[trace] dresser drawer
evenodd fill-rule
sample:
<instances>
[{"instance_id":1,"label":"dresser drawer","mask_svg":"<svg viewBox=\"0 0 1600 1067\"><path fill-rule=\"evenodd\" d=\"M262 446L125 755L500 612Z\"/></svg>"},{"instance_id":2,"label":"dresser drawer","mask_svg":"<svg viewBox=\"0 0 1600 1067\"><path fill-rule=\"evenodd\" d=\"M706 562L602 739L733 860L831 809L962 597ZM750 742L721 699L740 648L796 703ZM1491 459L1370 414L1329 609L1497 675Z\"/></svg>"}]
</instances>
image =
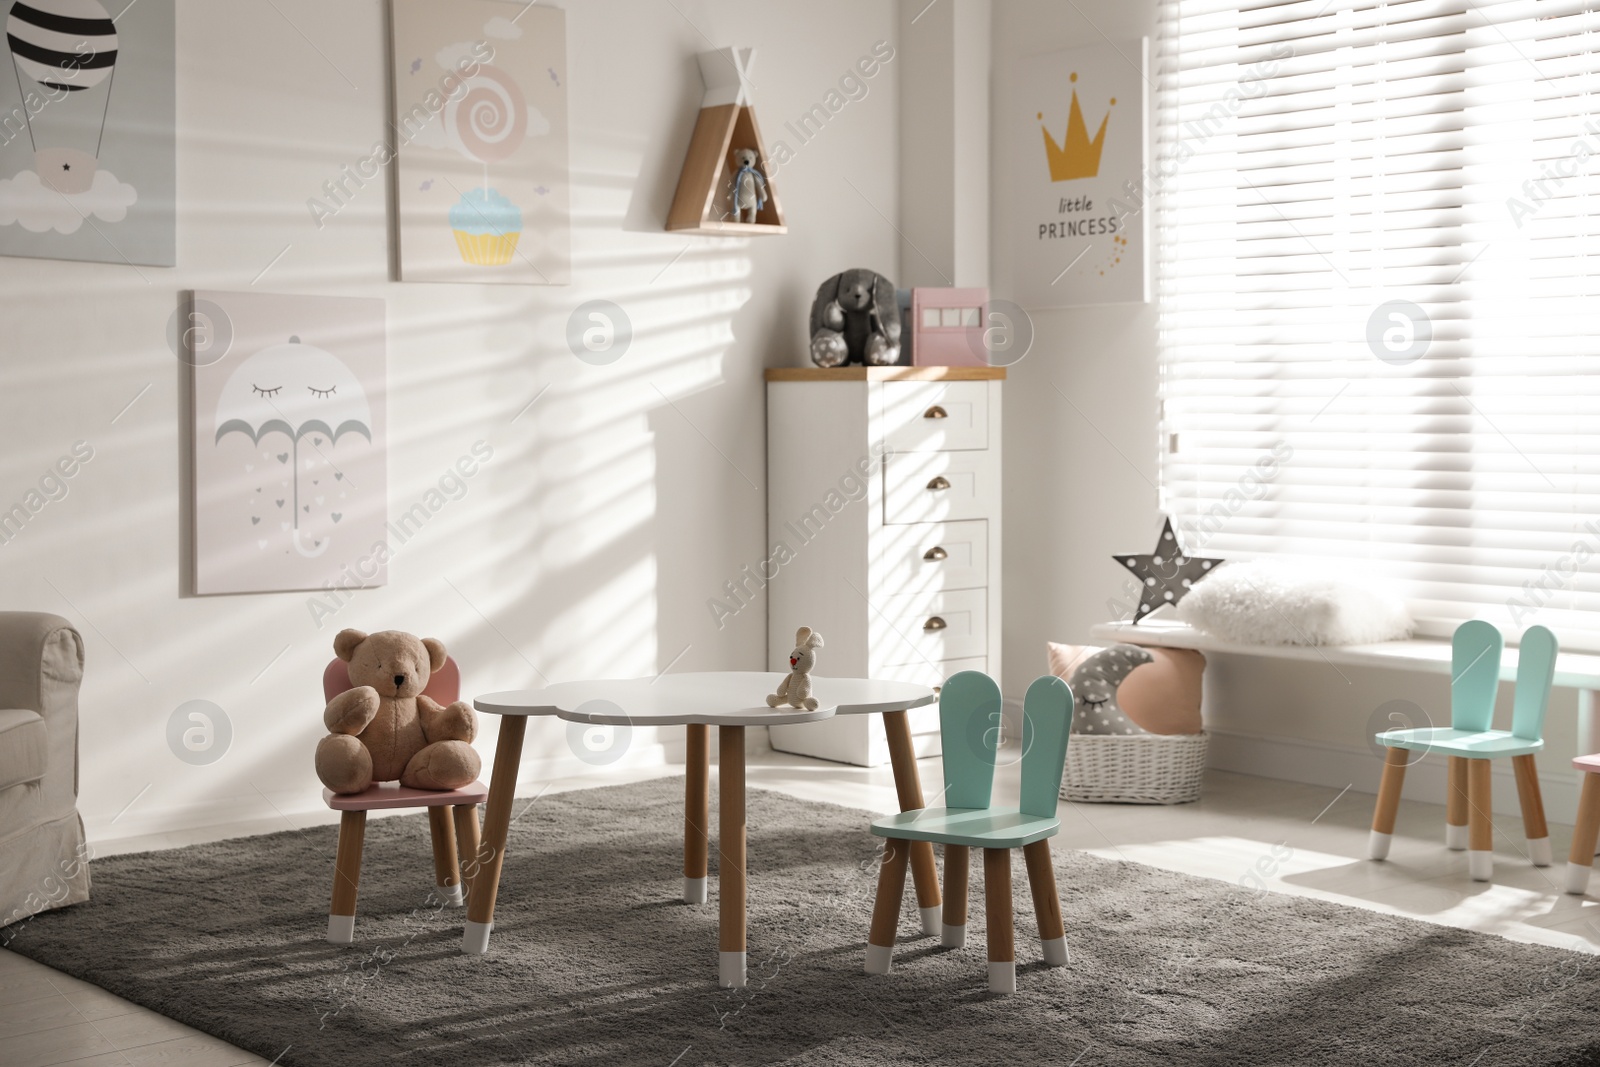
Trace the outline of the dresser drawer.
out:
<instances>
[{"instance_id":1,"label":"dresser drawer","mask_svg":"<svg viewBox=\"0 0 1600 1067\"><path fill-rule=\"evenodd\" d=\"M882 385L885 441L890 452L984 449L988 447L988 381L909 381L905 382L887 382Z\"/></svg>"},{"instance_id":2,"label":"dresser drawer","mask_svg":"<svg viewBox=\"0 0 1600 1067\"><path fill-rule=\"evenodd\" d=\"M942 592L922 592L883 597L871 623L872 662L886 666L928 664L946 660L983 656L987 653L987 589L971 589Z\"/></svg>"},{"instance_id":3,"label":"dresser drawer","mask_svg":"<svg viewBox=\"0 0 1600 1067\"><path fill-rule=\"evenodd\" d=\"M874 677L926 685L938 690L950 676L962 671L986 671L987 659L981 656L951 660L891 666L873 672ZM936 703L908 711L907 716L911 735L918 738L929 735L937 739L940 729L939 705ZM924 754L919 751L919 758Z\"/></svg>"},{"instance_id":4,"label":"dresser drawer","mask_svg":"<svg viewBox=\"0 0 1600 1067\"><path fill-rule=\"evenodd\" d=\"M1000 497L999 465L993 454L987 451L910 452L887 455L884 462L884 523L889 524L917 523L986 518L998 514Z\"/></svg>"},{"instance_id":5,"label":"dresser drawer","mask_svg":"<svg viewBox=\"0 0 1600 1067\"><path fill-rule=\"evenodd\" d=\"M874 677L888 680L903 681L930 686L937 691L954 674L967 670L983 672L987 671L987 657L979 656L931 662L920 661L910 664L888 665L872 672ZM908 713L913 719L925 712L931 712L933 716L931 729L937 730L937 703L924 708L914 709Z\"/></svg>"},{"instance_id":6,"label":"dresser drawer","mask_svg":"<svg viewBox=\"0 0 1600 1067\"><path fill-rule=\"evenodd\" d=\"M872 585L879 594L891 594L985 587L988 583L988 522L981 520L945 523L922 523L885 526L874 535Z\"/></svg>"}]
</instances>

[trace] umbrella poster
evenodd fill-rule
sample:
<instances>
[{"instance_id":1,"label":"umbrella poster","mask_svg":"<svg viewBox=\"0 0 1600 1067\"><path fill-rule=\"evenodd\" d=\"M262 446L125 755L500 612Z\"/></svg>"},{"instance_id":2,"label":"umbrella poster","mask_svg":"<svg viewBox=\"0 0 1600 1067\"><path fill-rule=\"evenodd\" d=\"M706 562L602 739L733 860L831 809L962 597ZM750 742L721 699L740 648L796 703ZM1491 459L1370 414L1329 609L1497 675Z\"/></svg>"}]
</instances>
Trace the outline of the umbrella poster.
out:
<instances>
[{"instance_id":1,"label":"umbrella poster","mask_svg":"<svg viewBox=\"0 0 1600 1067\"><path fill-rule=\"evenodd\" d=\"M567 285L570 279L567 101L564 11L550 6L492 0L393 0L394 106L397 165L395 209L400 280Z\"/></svg>"},{"instance_id":2,"label":"umbrella poster","mask_svg":"<svg viewBox=\"0 0 1600 1067\"><path fill-rule=\"evenodd\" d=\"M175 265L175 133L174 0L0 0L5 19L6 74L0 77L0 255L163 266Z\"/></svg>"},{"instance_id":3,"label":"umbrella poster","mask_svg":"<svg viewBox=\"0 0 1600 1067\"><path fill-rule=\"evenodd\" d=\"M196 593L207 594L322 589L327 582L356 580L366 586L385 584L387 552L376 548L387 539L385 308L383 300L201 291L194 293L187 335L194 387L194 540Z\"/></svg>"}]
</instances>

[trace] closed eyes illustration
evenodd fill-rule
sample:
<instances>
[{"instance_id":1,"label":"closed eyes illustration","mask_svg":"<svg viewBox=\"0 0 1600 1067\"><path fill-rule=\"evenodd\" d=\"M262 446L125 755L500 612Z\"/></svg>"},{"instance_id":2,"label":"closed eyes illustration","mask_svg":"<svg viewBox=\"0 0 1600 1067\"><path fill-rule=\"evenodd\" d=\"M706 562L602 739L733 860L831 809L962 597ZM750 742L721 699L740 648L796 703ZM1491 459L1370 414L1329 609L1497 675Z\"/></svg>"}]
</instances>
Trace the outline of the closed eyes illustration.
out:
<instances>
[{"instance_id":1,"label":"closed eyes illustration","mask_svg":"<svg viewBox=\"0 0 1600 1067\"><path fill-rule=\"evenodd\" d=\"M268 387L252 384L252 390L255 394L265 398L274 397L282 391L283 386ZM337 391L337 385L323 389L308 385L307 390L313 397L326 398L335 395Z\"/></svg>"},{"instance_id":2,"label":"closed eyes illustration","mask_svg":"<svg viewBox=\"0 0 1600 1067\"><path fill-rule=\"evenodd\" d=\"M313 432L327 438L333 447L348 433L372 440L371 412L360 382L342 359L292 336L287 343L267 346L240 362L220 391L215 416L215 443L231 433L241 433L257 443L269 435L280 434L290 439L294 473L293 542L298 554L309 557L320 555L332 544L328 538L307 545L301 536L300 521L305 512L301 502L300 479L306 468L298 454L300 440Z\"/></svg>"}]
</instances>

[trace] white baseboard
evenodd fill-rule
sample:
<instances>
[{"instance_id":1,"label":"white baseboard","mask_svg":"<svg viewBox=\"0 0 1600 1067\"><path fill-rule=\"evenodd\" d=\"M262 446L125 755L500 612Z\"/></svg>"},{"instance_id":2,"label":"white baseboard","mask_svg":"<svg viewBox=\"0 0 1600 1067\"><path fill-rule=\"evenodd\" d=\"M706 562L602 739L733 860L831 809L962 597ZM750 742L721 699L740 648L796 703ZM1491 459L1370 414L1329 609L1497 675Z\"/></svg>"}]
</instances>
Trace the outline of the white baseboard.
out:
<instances>
[{"instance_id":1,"label":"white baseboard","mask_svg":"<svg viewBox=\"0 0 1600 1067\"><path fill-rule=\"evenodd\" d=\"M1354 791L1376 795L1384 760L1369 749L1315 741L1215 730L1210 732L1207 765L1215 769L1339 789L1349 786ZM1579 792L1579 778L1566 761L1540 766L1541 792L1549 821L1569 825L1576 810ZM1413 763L1406 772L1404 799L1443 804L1446 798L1447 766L1444 755L1429 753ZM1492 760L1492 810L1495 815L1519 817L1521 813L1510 759Z\"/></svg>"}]
</instances>

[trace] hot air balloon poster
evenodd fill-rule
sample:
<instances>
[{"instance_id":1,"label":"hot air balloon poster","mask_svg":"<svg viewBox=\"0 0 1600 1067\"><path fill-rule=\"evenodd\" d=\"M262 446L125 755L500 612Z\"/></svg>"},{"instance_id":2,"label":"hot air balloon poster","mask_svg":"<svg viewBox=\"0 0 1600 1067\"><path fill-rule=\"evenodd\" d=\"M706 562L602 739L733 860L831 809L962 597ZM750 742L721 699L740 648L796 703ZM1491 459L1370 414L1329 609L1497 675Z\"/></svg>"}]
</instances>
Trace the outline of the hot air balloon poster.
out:
<instances>
[{"instance_id":1,"label":"hot air balloon poster","mask_svg":"<svg viewBox=\"0 0 1600 1067\"><path fill-rule=\"evenodd\" d=\"M174 0L0 0L0 12L4 12L7 74L0 77L0 255L162 266L175 265L175 159Z\"/></svg>"},{"instance_id":2,"label":"hot air balloon poster","mask_svg":"<svg viewBox=\"0 0 1600 1067\"><path fill-rule=\"evenodd\" d=\"M195 592L202 594L319 590L328 582L369 586L386 583L386 504L385 310L383 300L201 291L192 297L212 321L206 350L192 352L194 411L194 518Z\"/></svg>"},{"instance_id":3,"label":"hot air balloon poster","mask_svg":"<svg viewBox=\"0 0 1600 1067\"><path fill-rule=\"evenodd\" d=\"M395 200L399 278L406 281L566 284L570 281L570 249L565 12L551 6L493 0L392 0L397 196Z\"/></svg>"}]
</instances>

